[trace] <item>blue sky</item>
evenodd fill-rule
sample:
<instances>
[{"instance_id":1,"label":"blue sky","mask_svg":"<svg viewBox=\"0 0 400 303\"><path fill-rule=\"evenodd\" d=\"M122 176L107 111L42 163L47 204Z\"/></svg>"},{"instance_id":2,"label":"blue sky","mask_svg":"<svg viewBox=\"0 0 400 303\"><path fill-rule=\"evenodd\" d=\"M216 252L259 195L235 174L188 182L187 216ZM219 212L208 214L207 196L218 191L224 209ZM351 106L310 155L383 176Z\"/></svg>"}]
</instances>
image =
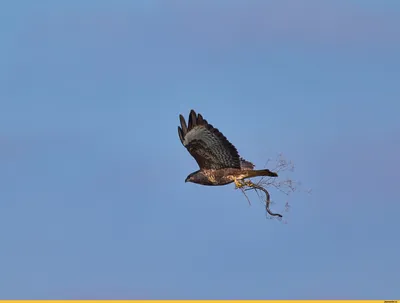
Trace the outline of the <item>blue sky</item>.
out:
<instances>
[{"instance_id":1,"label":"blue sky","mask_svg":"<svg viewBox=\"0 0 400 303\"><path fill-rule=\"evenodd\" d=\"M0 16L0 192L0 298L6 299L378 299L399 297L398 281L400 246L398 242L400 125L398 118L400 93L400 5L398 1L204 1L24 1L3 1ZM221 130L245 158L262 168L267 159L282 153L295 164L295 172L289 176L302 182L305 189L312 188L312 195L298 193L288 198L292 208L285 215L286 223L266 219L263 207L253 194L251 208L241 193L229 186L213 188L184 183L185 177L197 169L196 163L182 146L177 135L178 114L187 115L192 107ZM271 190L275 203L272 210L282 211L287 198Z\"/></svg>"}]
</instances>

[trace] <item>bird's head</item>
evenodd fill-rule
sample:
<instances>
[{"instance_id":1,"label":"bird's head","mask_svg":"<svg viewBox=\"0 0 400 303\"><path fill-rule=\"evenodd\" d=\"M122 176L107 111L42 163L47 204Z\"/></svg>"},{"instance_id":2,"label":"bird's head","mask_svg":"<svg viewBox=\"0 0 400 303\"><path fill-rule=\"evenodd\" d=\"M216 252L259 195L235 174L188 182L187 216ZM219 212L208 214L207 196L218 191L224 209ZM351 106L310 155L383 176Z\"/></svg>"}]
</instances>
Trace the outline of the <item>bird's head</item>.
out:
<instances>
[{"instance_id":1,"label":"bird's head","mask_svg":"<svg viewBox=\"0 0 400 303\"><path fill-rule=\"evenodd\" d=\"M193 180L193 175L191 174L187 176L185 180L185 184L187 182L192 182Z\"/></svg>"},{"instance_id":2,"label":"bird's head","mask_svg":"<svg viewBox=\"0 0 400 303\"><path fill-rule=\"evenodd\" d=\"M191 182L196 183L197 179L197 175L198 171L194 172L190 174L186 177L185 182Z\"/></svg>"}]
</instances>

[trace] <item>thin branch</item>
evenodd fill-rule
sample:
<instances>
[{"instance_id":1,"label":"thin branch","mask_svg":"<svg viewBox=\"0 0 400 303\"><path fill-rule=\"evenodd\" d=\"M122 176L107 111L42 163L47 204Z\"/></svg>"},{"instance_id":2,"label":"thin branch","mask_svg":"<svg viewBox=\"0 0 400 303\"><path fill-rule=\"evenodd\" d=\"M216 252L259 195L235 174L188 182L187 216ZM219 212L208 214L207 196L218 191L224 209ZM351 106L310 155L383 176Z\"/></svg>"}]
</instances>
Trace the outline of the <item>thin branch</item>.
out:
<instances>
[{"instance_id":1,"label":"thin branch","mask_svg":"<svg viewBox=\"0 0 400 303\"><path fill-rule=\"evenodd\" d=\"M244 192L247 190L242 187L240 187L240 189L246 198L250 206L251 206L251 202L246 193Z\"/></svg>"},{"instance_id":2,"label":"thin branch","mask_svg":"<svg viewBox=\"0 0 400 303\"><path fill-rule=\"evenodd\" d=\"M271 201L270 199L270 195L267 189L261 186L250 181L246 181L248 182L244 182L242 187L239 188L243 190L242 191L243 193L248 190L255 190L257 193L257 190L263 191L265 193L266 197L266 211L267 211L269 215L274 216L280 217L281 219L282 215L281 214L273 213L270 209L270 205ZM243 187L247 187L248 188L243 188Z\"/></svg>"},{"instance_id":3,"label":"thin branch","mask_svg":"<svg viewBox=\"0 0 400 303\"><path fill-rule=\"evenodd\" d=\"M239 187L245 196L251 206L250 200L246 194L246 191L250 190L254 190L262 201L265 202L266 211L270 216L282 218L282 214L274 213L270 210L271 199L270 201L270 194L267 188L269 187L273 187L277 190L286 195L299 190L300 183L295 181L291 179L279 180L279 178L265 176L260 178L256 184L255 184L249 180L245 181L243 179ZM271 164L272 169L271 170L277 172L280 176L282 172L288 172L286 171L294 172L294 165L291 161L287 161L280 153L275 161L267 160L265 167L272 162L275 162L275 168ZM289 211L289 205L286 201L285 210L286 212ZM263 198L260 192L265 192L265 201Z\"/></svg>"}]
</instances>

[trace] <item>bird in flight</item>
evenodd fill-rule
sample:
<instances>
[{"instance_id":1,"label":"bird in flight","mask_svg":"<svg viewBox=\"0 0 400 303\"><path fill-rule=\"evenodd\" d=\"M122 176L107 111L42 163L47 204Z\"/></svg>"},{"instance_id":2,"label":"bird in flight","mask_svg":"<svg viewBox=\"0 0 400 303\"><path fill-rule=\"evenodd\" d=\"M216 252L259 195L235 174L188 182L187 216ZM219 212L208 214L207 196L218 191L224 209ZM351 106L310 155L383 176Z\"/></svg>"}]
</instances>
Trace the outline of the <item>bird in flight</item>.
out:
<instances>
[{"instance_id":1,"label":"bird in flight","mask_svg":"<svg viewBox=\"0 0 400 303\"><path fill-rule=\"evenodd\" d=\"M214 186L221 186L234 182L238 189L246 185L250 186L255 184L248 180L244 181L244 179L261 176L278 177L277 173L271 171L267 169L255 170L252 163L241 158L237 150L217 128L215 128L204 119L201 114L196 114L195 110L191 110L189 116L188 125L182 115L179 116L180 120L180 126L178 126L178 134L181 142L196 161L200 169L188 175L185 182L191 182L203 185Z\"/></svg>"}]
</instances>

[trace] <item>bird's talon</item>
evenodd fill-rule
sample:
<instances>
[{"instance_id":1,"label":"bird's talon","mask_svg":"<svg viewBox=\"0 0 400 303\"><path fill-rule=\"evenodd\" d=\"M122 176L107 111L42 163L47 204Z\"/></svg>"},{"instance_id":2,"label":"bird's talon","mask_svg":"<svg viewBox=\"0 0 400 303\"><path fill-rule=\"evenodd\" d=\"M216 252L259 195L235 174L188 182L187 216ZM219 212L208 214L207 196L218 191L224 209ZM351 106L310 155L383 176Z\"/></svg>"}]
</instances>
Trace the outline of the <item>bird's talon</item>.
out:
<instances>
[{"instance_id":1,"label":"bird's talon","mask_svg":"<svg viewBox=\"0 0 400 303\"><path fill-rule=\"evenodd\" d=\"M242 188L244 185L240 182L238 180L234 180L235 185L237 189L240 188Z\"/></svg>"},{"instance_id":2,"label":"bird's talon","mask_svg":"<svg viewBox=\"0 0 400 303\"><path fill-rule=\"evenodd\" d=\"M248 181L247 180L246 185L250 187L254 187L254 183L250 181Z\"/></svg>"}]
</instances>

